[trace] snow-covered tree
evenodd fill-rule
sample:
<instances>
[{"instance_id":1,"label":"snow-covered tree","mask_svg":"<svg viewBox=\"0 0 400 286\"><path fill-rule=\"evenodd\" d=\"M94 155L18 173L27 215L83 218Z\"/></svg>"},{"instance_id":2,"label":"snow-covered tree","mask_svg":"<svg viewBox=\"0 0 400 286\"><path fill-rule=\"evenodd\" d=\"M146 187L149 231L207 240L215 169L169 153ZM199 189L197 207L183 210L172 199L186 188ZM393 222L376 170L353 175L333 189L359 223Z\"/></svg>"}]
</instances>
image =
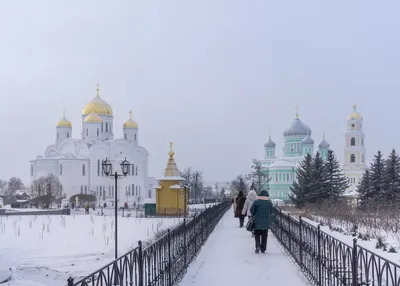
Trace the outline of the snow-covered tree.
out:
<instances>
[{"instance_id":1,"label":"snow-covered tree","mask_svg":"<svg viewBox=\"0 0 400 286\"><path fill-rule=\"evenodd\" d=\"M350 185L349 180L345 175L340 167L340 165L333 151L334 150L329 150L324 164L323 185L327 193L327 198L332 199L336 199L343 195L346 190Z\"/></svg>"},{"instance_id":2,"label":"snow-covered tree","mask_svg":"<svg viewBox=\"0 0 400 286\"><path fill-rule=\"evenodd\" d=\"M373 196L374 200L377 202L383 202L386 200L385 195L385 193L383 189L384 178L384 174L385 170L384 161L382 157L382 154L379 150L376 155L375 154L373 162L371 165L369 174L370 188L369 192L374 195Z\"/></svg>"},{"instance_id":3,"label":"snow-covered tree","mask_svg":"<svg viewBox=\"0 0 400 286\"><path fill-rule=\"evenodd\" d=\"M371 203L372 197L373 199L373 194L371 191L370 179L370 175L369 170L366 170L360 182L357 187L357 191L359 195L359 199L360 207L364 207Z\"/></svg>"},{"instance_id":4,"label":"snow-covered tree","mask_svg":"<svg viewBox=\"0 0 400 286\"><path fill-rule=\"evenodd\" d=\"M325 177L324 173L325 171L325 164L323 158L321 157L319 152L318 151L312 161L312 177L311 188L310 186L311 191L309 195L307 197L307 201L311 203L314 203L321 202L329 198L329 195L327 191L326 185L324 181Z\"/></svg>"},{"instance_id":5,"label":"snow-covered tree","mask_svg":"<svg viewBox=\"0 0 400 286\"><path fill-rule=\"evenodd\" d=\"M382 185L382 189L384 193L383 196L386 202L391 202L400 201L400 158L394 148L388 158L384 162L384 172Z\"/></svg>"},{"instance_id":6,"label":"snow-covered tree","mask_svg":"<svg viewBox=\"0 0 400 286\"><path fill-rule=\"evenodd\" d=\"M290 200L296 205L296 207L300 208L304 207L307 202L308 197L312 191L311 187L312 187L313 178L312 173L313 169L312 164L313 159L311 155L307 154L304 160L300 164L296 171L296 180L290 188L291 192L289 195Z\"/></svg>"}]
</instances>

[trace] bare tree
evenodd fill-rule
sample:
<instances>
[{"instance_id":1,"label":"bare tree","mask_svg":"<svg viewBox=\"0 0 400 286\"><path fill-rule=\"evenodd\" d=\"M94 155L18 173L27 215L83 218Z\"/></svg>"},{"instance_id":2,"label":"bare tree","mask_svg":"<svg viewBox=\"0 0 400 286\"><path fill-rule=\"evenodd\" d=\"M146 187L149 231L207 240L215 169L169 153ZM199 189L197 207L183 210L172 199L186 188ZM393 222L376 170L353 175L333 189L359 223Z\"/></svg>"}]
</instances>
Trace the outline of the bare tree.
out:
<instances>
[{"instance_id":1,"label":"bare tree","mask_svg":"<svg viewBox=\"0 0 400 286\"><path fill-rule=\"evenodd\" d=\"M200 198L201 193L203 189L203 177L201 172L199 171L193 171L190 167L180 174L184 179L185 177L185 184L189 186L190 188L189 194L189 198L194 198L196 202L199 196Z\"/></svg>"},{"instance_id":2,"label":"bare tree","mask_svg":"<svg viewBox=\"0 0 400 286\"><path fill-rule=\"evenodd\" d=\"M11 177L7 184L7 189L4 195L10 197L15 195L15 192L19 190L23 190L25 188L23 183L21 179L16 177Z\"/></svg>"},{"instance_id":3,"label":"bare tree","mask_svg":"<svg viewBox=\"0 0 400 286\"><path fill-rule=\"evenodd\" d=\"M0 196L6 196L7 194L7 192L8 182L4 180L0 179Z\"/></svg>"},{"instance_id":4,"label":"bare tree","mask_svg":"<svg viewBox=\"0 0 400 286\"><path fill-rule=\"evenodd\" d=\"M247 192L248 188L248 185L245 177L241 175L240 175L236 177L236 179L231 182L231 189L238 192L241 191Z\"/></svg>"},{"instance_id":5,"label":"bare tree","mask_svg":"<svg viewBox=\"0 0 400 286\"><path fill-rule=\"evenodd\" d=\"M261 162L256 159L253 159L252 172L248 175L248 179L252 181L252 182L256 188L257 192L261 191L264 186L267 190L268 185L267 185L270 180L268 171L263 168Z\"/></svg>"},{"instance_id":6,"label":"bare tree","mask_svg":"<svg viewBox=\"0 0 400 286\"><path fill-rule=\"evenodd\" d=\"M47 207L49 207L51 203L57 199L62 197L62 186L57 176L50 174L45 177L41 177L37 180L33 181L31 188L31 194L39 204L43 204Z\"/></svg>"}]
</instances>

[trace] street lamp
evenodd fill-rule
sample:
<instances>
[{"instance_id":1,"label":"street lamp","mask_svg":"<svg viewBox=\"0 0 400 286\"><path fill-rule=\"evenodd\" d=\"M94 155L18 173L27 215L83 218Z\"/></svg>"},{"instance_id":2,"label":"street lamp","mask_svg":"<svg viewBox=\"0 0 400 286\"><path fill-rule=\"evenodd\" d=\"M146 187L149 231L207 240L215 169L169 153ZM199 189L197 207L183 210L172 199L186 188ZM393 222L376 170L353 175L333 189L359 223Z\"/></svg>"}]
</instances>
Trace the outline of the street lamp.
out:
<instances>
[{"instance_id":1,"label":"street lamp","mask_svg":"<svg viewBox=\"0 0 400 286\"><path fill-rule=\"evenodd\" d=\"M130 167L130 163L126 159L120 163L121 167L122 174L118 174L118 172L112 173L112 164L106 157L106 160L102 161L102 169L105 175L110 178L114 178L115 182L115 190L114 194L115 200L115 259L119 258L118 257L118 252L117 248L118 240L118 223L117 225L118 217L118 209L117 205L118 201L117 190L117 180L126 177L128 173L129 174Z\"/></svg>"}]
</instances>

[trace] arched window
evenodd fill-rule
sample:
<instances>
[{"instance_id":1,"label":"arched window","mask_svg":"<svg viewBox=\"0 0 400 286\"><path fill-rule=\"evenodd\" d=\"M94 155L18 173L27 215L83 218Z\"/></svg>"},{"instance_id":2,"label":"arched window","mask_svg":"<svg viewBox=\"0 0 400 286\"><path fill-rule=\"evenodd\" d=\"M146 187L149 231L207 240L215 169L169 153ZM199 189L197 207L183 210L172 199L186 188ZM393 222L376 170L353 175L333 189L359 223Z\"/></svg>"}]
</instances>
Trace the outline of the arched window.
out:
<instances>
[{"instance_id":1,"label":"arched window","mask_svg":"<svg viewBox=\"0 0 400 286\"><path fill-rule=\"evenodd\" d=\"M128 134L124 133L124 139L127 140L127 135Z\"/></svg>"},{"instance_id":2,"label":"arched window","mask_svg":"<svg viewBox=\"0 0 400 286\"><path fill-rule=\"evenodd\" d=\"M83 164L82 167L82 175L85 176L85 164Z\"/></svg>"},{"instance_id":3,"label":"arched window","mask_svg":"<svg viewBox=\"0 0 400 286\"><path fill-rule=\"evenodd\" d=\"M364 146L364 141L362 137L361 140L361 146Z\"/></svg>"},{"instance_id":4,"label":"arched window","mask_svg":"<svg viewBox=\"0 0 400 286\"><path fill-rule=\"evenodd\" d=\"M151 198L151 190L148 190L148 198Z\"/></svg>"},{"instance_id":5,"label":"arched window","mask_svg":"<svg viewBox=\"0 0 400 286\"><path fill-rule=\"evenodd\" d=\"M63 172L62 168L62 164L60 164L60 172L59 172L61 177L62 174L62 170Z\"/></svg>"},{"instance_id":6,"label":"arched window","mask_svg":"<svg viewBox=\"0 0 400 286\"><path fill-rule=\"evenodd\" d=\"M105 126L106 132L108 132L108 123L106 121Z\"/></svg>"},{"instance_id":7,"label":"arched window","mask_svg":"<svg viewBox=\"0 0 400 286\"><path fill-rule=\"evenodd\" d=\"M138 173L138 166L136 166L135 170L137 171L135 172L137 177Z\"/></svg>"},{"instance_id":8,"label":"arched window","mask_svg":"<svg viewBox=\"0 0 400 286\"><path fill-rule=\"evenodd\" d=\"M88 128L86 128L86 136L88 136Z\"/></svg>"},{"instance_id":9,"label":"arched window","mask_svg":"<svg viewBox=\"0 0 400 286\"><path fill-rule=\"evenodd\" d=\"M355 154L351 154L350 157L350 161L351 163L355 163L356 161L356 159Z\"/></svg>"},{"instance_id":10,"label":"arched window","mask_svg":"<svg viewBox=\"0 0 400 286\"><path fill-rule=\"evenodd\" d=\"M100 171L101 167L100 163L100 159L98 159L97 164L97 175L100 176Z\"/></svg>"},{"instance_id":11,"label":"arched window","mask_svg":"<svg viewBox=\"0 0 400 286\"><path fill-rule=\"evenodd\" d=\"M31 166L31 176L33 176L33 166Z\"/></svg>"},{"instance_id":12,"label":"arched window","mask_svg":"<svg viewBox=\"0 0 400 286\"><path fill-rule=\"evenodd\" d=\"M135 172L135 167L134 169L135 165L133 164L132 163L131 174L132 176L135 175L134 170Z\"/></svg>"},{"instance_id":13,"label":"arched window","mask_svg":"<svg viewBox=\"0 0 400 286\"><path fill-rule=\"evenodd\" d=\"M59 133L57 131L57 140L59 140Z\"/></svg>"},{"instance_id":14,"label":"arched window","mask_svg":"<svg viewBox=\"0 0 400 286\"><path fill-rule=\"evenodd\" d=\"M351 139L351 146L355 146L355 139L353 136Z\"/></svg>"},{"instance_id":15,"label":"arched window","mask_svg":"<svg viewBox=\"0 0 400 286\"><path fill-rule=\"evenodd\" d=\"M102 133L104 129L103 126L104 126L102 121L101 125L101 129Z\"/></svg>"},{"instance_id":16,"label":"arched window","mask_svg":"<svg viewBox=\"0 0 400 286\"><path fill-rule=\"evenodd\" d=\"M134 136L134 140L137 141L137 134L135 132Z\"/></svg>"},{"instance_id":17,"label":"arched window","mask_svg":"<svg viewBox=\"0 0 400 286\"><path fill-rule=\"evenodd\" d=\"M67 132L67 138L69 138L69 132Z\"/></svg>"},{"instance_id":18,"label":"arched window","mask_svg":"<svg viewBox=\"0 0 400 286\"><path fill-rule=\"evenodd\" d=\"M83 186L81 184L81 194L83 194Z\"/></svg>"},{"instance_id":19,"label":"arched window","mask_svg":"<svg viewBox=\"0 0 400 286\"><path fill-rule=\"evenodd\" d=\"M99 128L97 128L97 136L99 136Z\"/></svg>"},{"instance_id":20,"label":"arched window","mask_svg":"<svg viewBox=\"0 0 400 286\"><path fill-rule=\"evenodd\" d=\"M85 194L87 194L87 186L85 184L84 191L85 189Z\"/></svg>"}]
</instances>

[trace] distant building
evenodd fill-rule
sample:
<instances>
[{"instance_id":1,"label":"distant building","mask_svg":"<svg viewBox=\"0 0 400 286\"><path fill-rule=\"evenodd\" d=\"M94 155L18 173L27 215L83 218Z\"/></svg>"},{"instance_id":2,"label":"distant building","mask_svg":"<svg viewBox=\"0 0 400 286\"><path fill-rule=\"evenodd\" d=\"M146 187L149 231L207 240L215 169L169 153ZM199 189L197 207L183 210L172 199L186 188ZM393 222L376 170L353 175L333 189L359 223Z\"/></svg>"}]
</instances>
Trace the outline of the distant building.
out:
<instances>
[{"instance_id":1,"label":"distant building","mask_svg":"<svg viewBox=\"0 0 400 286\"><path fill-rule=\"evenodd\" d=\"M111 106L100 97L98 86L96 96L85 105L82 111L82 120L80 128L80 138L73 138L71 123L64 114L55 126L55 142L49 145L45 150L44 155L40 155L30 162L30 173L32 182L51 173L57 176L63 188L61 198L65 195L67 199L76 194L90 194L95 195L99 204L107 203L110 207L114 205L114 192L118 191L119 203L122 207L126 201L129 205L139 202L153 194L150 184L154 184L154 180L148 178L148 151L139 144L139 126L132 118L131 112L127 121L120 126L123 132L123 138L114 139L114 114ZM129 175L122 180L118 181L118 190L114 190L114 181L106 177L103 172L101 162L107 158L113 165L113 171L119 170L121 161L126 158L131 163Z\"/></svg>"},{"instance_id":2,"label":"distant building","mask_svg":"<svg viewBox=\"0 0 400 286\"><path fill-rule=\"evenodd\" d=\"M314 141L311 137L312 132L309 126L302 122L297 112L296 117L289 128L285 130L283 134L284 138L283 157L277 159L276 152L276 143L272 140L270 135L268 142L264 146L265 154L264 159L260 161L263 167L264 172L268 174L270 182L262 187L268 189L271 198L285 201L289 200L290 188L296 178L296 171L302 161L307 154L315 154ZM353 111L349 116L347 120L348 131L345 135L346 140L345 151L345 159L342 167L351 184L348 191L354 191L363 174L366 169L366 160L365 135L362 130L362 117L356 110L356 106L353 106ZM326 158L330 146L323 135L322 140L318 146L318 151L322 158Z\"/></svg>"}]
</instances>

